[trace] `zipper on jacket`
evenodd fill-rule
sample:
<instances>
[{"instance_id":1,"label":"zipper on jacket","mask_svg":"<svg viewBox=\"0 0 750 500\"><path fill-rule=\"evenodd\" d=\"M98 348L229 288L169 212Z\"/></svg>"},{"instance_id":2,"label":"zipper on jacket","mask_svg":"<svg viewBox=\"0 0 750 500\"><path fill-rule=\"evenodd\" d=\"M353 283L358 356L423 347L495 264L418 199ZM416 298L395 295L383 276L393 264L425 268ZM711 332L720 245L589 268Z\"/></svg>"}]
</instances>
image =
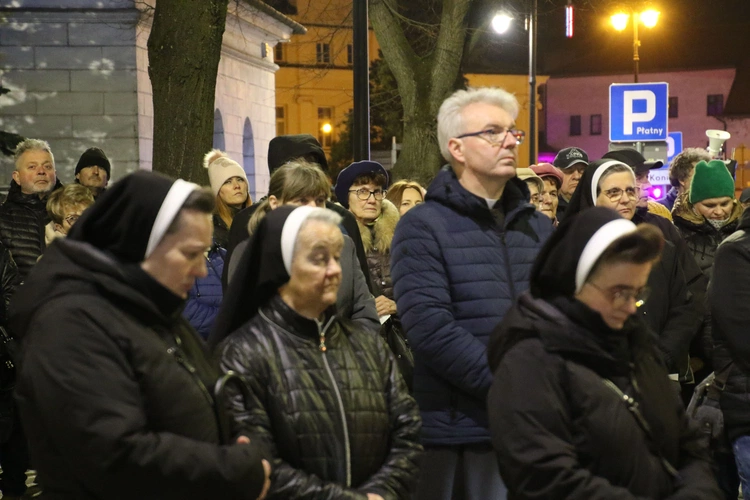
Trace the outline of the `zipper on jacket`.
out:
<instances>
[{"instance_id":1,"label":"zipper on jacket","mask_svg":"<svg viewBox=\"0 0 750 500\"><path fill-rule=\"evenodd\" d=\"M173 333L177 347L168 347L167 352L173 356L177 361L181 365L190 373L201 391L213 408L214 402L213 398L203 382L197 373L195 368L182 356L180 349L182 342L178 335L174 334Z\"/></svg>"},{"instance_id":2,"label":"zipper on jacket","mask_svg":"<svg viewBox=\"0 0 750 500\"><path fill-rule=\"evenodd\" d=\"M501 239L506 270L508 278L508 283L510 288L512 300L513 298L514 302L517 298L514 281L513 279L508 250L505 237L505 231L504 228L501 234Z\"/></svg>"},{"instance_id":3,"label":"zipper on jacket","mask_svg":"<svg viewBox=\"0 0 750 500\"><path fill-rule=\"evenodd\" d=\"M346 470L346 487L351 488L351 454L347 423L345 410L339 389L327 359L326 352L326 348L324 343L325 339L325 331L332 322L333 318L322 328L318 322L319 333L321 338L321 348L323 360L327 373L331 381L337 400L339 408L340 416L343 428L345 450Z\"/></svg>"}]
</instances>

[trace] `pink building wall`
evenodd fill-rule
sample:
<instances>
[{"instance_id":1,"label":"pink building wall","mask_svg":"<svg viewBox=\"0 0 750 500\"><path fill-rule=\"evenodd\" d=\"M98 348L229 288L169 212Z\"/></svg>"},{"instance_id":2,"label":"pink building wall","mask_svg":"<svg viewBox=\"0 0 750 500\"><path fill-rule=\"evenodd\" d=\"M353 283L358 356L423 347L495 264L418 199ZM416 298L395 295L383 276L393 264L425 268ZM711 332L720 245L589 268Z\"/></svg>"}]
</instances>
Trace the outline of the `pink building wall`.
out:
<instances>
[{"instance_id":1,"label":"pink building wall","mask_svg":"<svg viewBox=\"0 0 750 500\"><path fill-rule=\"evenodd\" d=\"M609 138L609 86L614 83L633 83L633 74L575 77L551 77L547 83L546 118L547 143L558 150L570 146L577 146L587 151L590 159L598 159L608 150ZM669 118L669 132L682 131L684 147L707 147L706 129L724 129L724 124L716 118L707 115L707 95L723 94L725 104L735 76L735 68L721 69L640 74L640 82L667 82L669 86L669 96L678 98L678 118ZM729 132L734 135L727 143L727 152L742 143L750 145L750 129L747 125L748 119L727 122ZM601 135L590 135L590 115L602 114ZM581 115L581 135L572 137L570 135L570 115Z\"/></svg>"}]
</instances>

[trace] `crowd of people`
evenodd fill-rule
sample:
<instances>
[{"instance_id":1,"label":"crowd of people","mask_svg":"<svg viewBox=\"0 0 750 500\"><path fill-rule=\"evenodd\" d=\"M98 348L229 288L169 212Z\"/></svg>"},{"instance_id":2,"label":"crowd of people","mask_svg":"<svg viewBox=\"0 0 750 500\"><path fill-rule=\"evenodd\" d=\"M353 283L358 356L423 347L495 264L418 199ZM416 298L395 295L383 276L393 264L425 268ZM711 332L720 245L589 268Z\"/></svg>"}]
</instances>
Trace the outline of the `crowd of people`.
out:
<instances>
[{"instance_id":1,"label":"crowd of people","mask_svg":"<svg viewBox=\"0 0 750 500\"><path fill-rule=\"evenodd\" d=\"M87 149L76 166L74 183L62 187L48 143L30 138L17 145L11 190L0 210L0 324L13 377L0 370L0 488L4 498L29 498L38 493L51 500L116 498L444 500L455 499L737 499L739 488L750 499L750 376L744 326L750 293L750 247L745 230L750 224L726 164L700 149L686 149L669 165L672 189L664 200L649 199L648 172L661 166L632 149L612 151L595 160L579 147L561 149L552 163L519 166L517 149L526 137L514 124L520 108L515 96L495 87L458 90L441 104L437 117L437 141L446 163L426 188L414 181L398 180L377 161L358 161L334 174L317 139L307 134L275 137L269 144L269 189L260 200L251 200L246 171L221 150L206 153L207 187L145 171L129 174L108 187L111 163L102 149ZM713 371L726 426L719 431L730 445L718 448L684 409L697 385ZM36 469L38 484L27 491L26 471Z\"/></svg>"}]
</instances>

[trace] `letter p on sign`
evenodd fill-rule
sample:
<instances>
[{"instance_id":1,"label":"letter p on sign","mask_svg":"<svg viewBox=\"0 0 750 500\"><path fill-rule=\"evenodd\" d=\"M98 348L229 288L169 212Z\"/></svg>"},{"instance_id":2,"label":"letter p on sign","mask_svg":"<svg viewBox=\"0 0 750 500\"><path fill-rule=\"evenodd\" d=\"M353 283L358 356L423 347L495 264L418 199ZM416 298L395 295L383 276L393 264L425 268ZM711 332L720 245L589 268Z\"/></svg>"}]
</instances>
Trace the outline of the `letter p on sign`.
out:
<instances>
[{"instance_id":1,"label":"letter p on sign","mask_svg":"<svg viewBox=\"0 0 750 500\"><path fill-rule=\"evenodd\" d=\"M649 122L654 119L656 115L656 95L651 90L634 90L632 91L624 91L623 96L624 103L623 110L623 129L625 134L633 134L633 123ZM634 102L640 100L646 100L646 108L645 112L634 112Z\"/></svg>"}]
</instances>

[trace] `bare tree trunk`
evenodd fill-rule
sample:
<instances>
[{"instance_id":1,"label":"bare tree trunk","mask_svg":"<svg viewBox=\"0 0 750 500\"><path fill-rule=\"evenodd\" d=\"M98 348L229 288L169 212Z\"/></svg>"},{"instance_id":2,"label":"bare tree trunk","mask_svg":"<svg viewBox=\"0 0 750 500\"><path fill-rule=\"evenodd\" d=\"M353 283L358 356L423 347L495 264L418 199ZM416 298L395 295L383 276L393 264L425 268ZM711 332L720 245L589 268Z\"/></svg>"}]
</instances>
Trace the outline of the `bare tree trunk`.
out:
<instances>
[{"instance_id":1,"label":"bare tree trunk","mask_svg":"<svg viewBox=\"0 0 750 500\"><path fill-rule=\"evenodd\" d=\"M213 138L214 104L216 81L227 14L228 0L157 0L152 28L148 41L149 73L153 90L154 126L153 170L172 176L207 185L207 174L202 166L202 156L212 148Z\"/></svg>"},{"instance_id":2,"label":"bare tree trunk","mask_svg":"<svg viewBox=\"0 0 750 500\"><path fill-rule=\"evenodd\" d=\"M396 79L404 110L404 138L401 154L394 170L395 177L415 179L423 183L430 182L443 161L440 156L436 139L436 117L441 103L452 91L458 79L468 24L467 14L474 0L443 0L440 29L434 50L427 56L417 56L400 26L396 12L395 0L370 0L370 20L385 58Z\"/></svg>"}]
</instances>

